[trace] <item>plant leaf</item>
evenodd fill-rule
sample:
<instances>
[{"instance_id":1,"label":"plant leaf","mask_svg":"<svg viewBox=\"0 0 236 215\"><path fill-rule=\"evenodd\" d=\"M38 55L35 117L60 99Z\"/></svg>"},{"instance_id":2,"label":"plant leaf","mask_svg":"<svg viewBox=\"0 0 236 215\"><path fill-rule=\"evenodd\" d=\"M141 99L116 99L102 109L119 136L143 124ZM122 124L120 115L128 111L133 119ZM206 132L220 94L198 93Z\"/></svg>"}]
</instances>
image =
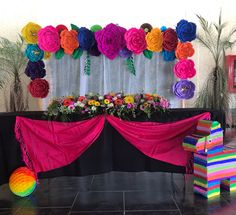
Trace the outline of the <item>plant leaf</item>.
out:
<instances>
[{"instance_id":1,"label":"plant leaf","mask_svg":"<svg viewBox=\"0 0 236 215\"><path fill-rule=\"evenodd\" d=\"M55 54L55 58L59 60L60 59L65 55L63 54L65 54L63 49L61 47Z\"/></svg>"},{"instance_id":2,"label":"plant leaf","mask_svg":"<svg viewBox=\"0 0 236 215\"><path fill-rule=\"evenodd\" d=\"M74 30L79 31L79 27L77 25L73 24L71 24L71 29Z\"/></svg>"},{"instance_id":3,"label":"plant leaf","mask_svg":"<svg viewBox=\"0 0 236 215\"><path fill-rule=\"evenodd\" d=\"M74 59L78 59L82 56L83 52L84 51L80 48L77 48L76 51L75 49L72 55L72 56Z\"/></svg>"},{"instance_id":4,"label":"plant leaf","mask_svg":"<svg viewBox=\"0 0 236 215\"><path fill-rule=\"evenodd\" d=\"M149 59L152 59L153 55L153 52L149 50L147 50L147 49L143 51L144 56Z\"/></svg>"}]
</instances>

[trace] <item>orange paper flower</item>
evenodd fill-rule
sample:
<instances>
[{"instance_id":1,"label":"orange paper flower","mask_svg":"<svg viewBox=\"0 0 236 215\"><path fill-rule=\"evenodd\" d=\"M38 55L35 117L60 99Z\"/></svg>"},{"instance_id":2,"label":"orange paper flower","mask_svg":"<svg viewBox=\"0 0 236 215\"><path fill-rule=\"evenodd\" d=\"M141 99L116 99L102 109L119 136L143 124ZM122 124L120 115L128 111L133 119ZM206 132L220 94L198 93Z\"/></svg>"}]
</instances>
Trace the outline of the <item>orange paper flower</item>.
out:
<instances>
[{"instance_id":1,"label":"orange paper flower","mask_svg":"<svg viewBox=\"0 0 236 215\"><path fill-rule=\"evenodd\" d=\"M155 28L150 31L152 32L147 33L146 38L147 45L147 49L154 52L158 52L162 51L163 37L161 30L159 28Z\"/></svg>"},{"instance_id":2,"label":"orange paper flower","mask_svg":"<svg viewBox=\"0 0 236 215\"><path fill-rule=\"evenodd\" d=\"M79 43L77 37L77 32L75 30L71 30L69 31L65 29L65 30L62 31L60 35L61 39L61 47L65 50L63 51L67 54L73 54L74 50L79 47Z\"/></svg>"},{"instance_id":3,"label":"orange paper flower","mask_svg":"<svg viewBox=\"0 0 236 215\"><path fill-rule=\"evenodd\" d=\"M183 43L179 42L176 49L175 54L178 59L187 59L189 57L193 56L194 52L194 49L191 43L189 42L185 42Z\"/></svg>"}]
</instances>

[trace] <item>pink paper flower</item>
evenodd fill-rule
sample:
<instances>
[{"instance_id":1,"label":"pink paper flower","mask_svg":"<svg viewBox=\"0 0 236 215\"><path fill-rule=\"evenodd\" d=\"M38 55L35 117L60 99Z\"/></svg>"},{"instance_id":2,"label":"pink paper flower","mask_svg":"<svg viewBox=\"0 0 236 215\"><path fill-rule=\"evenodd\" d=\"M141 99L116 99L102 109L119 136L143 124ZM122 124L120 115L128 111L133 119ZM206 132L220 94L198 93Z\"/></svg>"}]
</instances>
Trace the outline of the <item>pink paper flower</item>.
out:
<instances>
[{"instance_id":1,"label":"pink paper flower","mask_svg":"<svg viewBox=\"0 0 236 215\"><path fill-rule=\"evenodd\" d=\"M181 79L185 79L194 77L196 75L196 71L194 67L194 62L190 59L185 59L181 60L175 64L174 68L174 72L177 77Z\"/></svg>"},{"instance_id":2,"label":"pink paper flower","mask_svg":"<svg viewBox=\"0 0 236 215\"><path fill-rule=\"evenodd\" d=\"M42 50L50 52L55 52L60 49L60 39L59 34L57 29L52 26L47 26L47 27L40 29L38 33L38 45Z\"/></svg>"},{"instance_id":3,"label":"pink paper flower","mask_svg":"<svg viewBox=\"0 0 236 215\"><path fill-rule=\"evenodd\" d=\"M120 50L125 47L126 43L125 45L124 35L126 31L126 29L124 28L111 23L101 30L95 32L95 38L98 44L98 47L99 51L112 60L118 55Z\"/></svg>"},{"instance_id":4,"label":"pink paper flower","mask_svg":"<svg viewBox=\"0 0 236 215\"><path fill-rule=\"evenodd\" d=\"M125 37L126 43L128 49L136 54L140 54L141 53L145 50L147 46L145 38L146 34L144 30L143 29L131 28L125 33Z\"/></svg>"}]
</instances>

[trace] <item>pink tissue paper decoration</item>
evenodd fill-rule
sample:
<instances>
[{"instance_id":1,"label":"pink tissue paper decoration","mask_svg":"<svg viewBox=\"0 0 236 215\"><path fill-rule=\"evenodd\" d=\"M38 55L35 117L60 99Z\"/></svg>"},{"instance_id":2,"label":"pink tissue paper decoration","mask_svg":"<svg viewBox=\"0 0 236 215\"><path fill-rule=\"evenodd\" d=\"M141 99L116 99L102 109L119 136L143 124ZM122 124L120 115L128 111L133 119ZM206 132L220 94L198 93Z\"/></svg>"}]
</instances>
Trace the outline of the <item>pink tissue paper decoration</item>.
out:
<instances>
[{"instance_id":1,"label":"pink tissue paper decoration","mask_svg":"<svg viewBox=\"0 0 236 215\"><path fill-rule=\"evenodd\" d=\"M196 71L194 67L195 66L193 61L190 59L183 59L181 60L175 64L174 68L174 72L177 77L181 79L185 79L194 77L196 75Z\"/></svg>"}]
</instances>

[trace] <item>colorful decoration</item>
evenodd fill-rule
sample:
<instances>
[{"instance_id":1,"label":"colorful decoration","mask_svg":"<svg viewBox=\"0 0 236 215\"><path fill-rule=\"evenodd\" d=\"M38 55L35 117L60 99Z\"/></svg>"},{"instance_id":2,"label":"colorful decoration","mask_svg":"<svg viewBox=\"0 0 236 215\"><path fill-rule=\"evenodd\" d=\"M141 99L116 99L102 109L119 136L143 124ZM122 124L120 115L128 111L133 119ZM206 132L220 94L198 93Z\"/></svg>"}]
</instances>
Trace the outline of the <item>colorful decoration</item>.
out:
<instances>
[{"instance_id":1,"label":"colorful decoration","mask_svg":"<svg viewBox=\"0 0 236 215\"><path fill-rule=\"evenodd\" d=\"M195 66L193 61L190 59L184 59L182 60L181 60L175 64L174 68L174 72L177 77L183 79L191 78L195 76L196 75L196 71L194 67Z\"/></svg>"},{"instance_id":2,"label":"colorful decoration","mask_svg":"<svg viewBox=\"0 0 236 215\"><path fill-rule=\"evenodd\" d=\"M144 29L144 30L146 34L151 31L153 27L152 26L152 25L148 23L145 23L141 25L140 28Z\"/></svg>"},{"instance_id":3,"label":"colorful decoration","mask_svg":"<svg viewBox=\"0 0 236 215\"><path fill-rule=\"evenodd\" d=\"M65 53L70 55L73 54L74 50L78 48L79 47L79 43L77 39L77 31L73 30L69 30L71 31L64 29L66 30L61 31L60 36L60 40L61 46L64 50Z\"/></svg>"},{"instance_id":4,"label":"colorful decoration","mask_svg":"<svg viewBox=\"0 0 236 215\"><path fill-rule=\"evenodd\" d=\"M220 195L220 186L222 183L222 188L225 188L230 191L236 191L236 166L235 162L236 158L236 150L232 150L224 149L223 144L223 131L221 128L220 123L213 121L200 120L197 125L196 129L194 133L190 135L185 137L183 141L183 146L185 150L189 151L194 152L194 192L199 194L207 198L211 198Z\"/></svg>"},{"instance_id":5,"label":"colorful decoration","mask_svg":"<svg viewBox=\"0 0 236 215\"><path fill-rule=\"evenodd\" d=\"M187 59L188 57L192 57L194 53L194 49L191 43L189 42L185 42L183 43L179 42L176 49L175 54L178 59Z\"/></svg>"},{"instance_id":6,"label":"colorful decoration","mask_svg":"<svg viewBox=\"0 0 236 215\"><path fill-rule=\"evenodd\" d=\"M159 28L156 28L152 29L148 34L147 32L146 39L147 45L147 49L154 52L158 52L162 51L163 36L161 30Z\"/></svg>"},{"instance_id":7,"label":"colorful decoration","mask_svg":"<svg viewBox=\"0 0 236 215\"><path fill-rule=\"evenodd\" d=\"M33 97L40 98L44 98L48 95L49 91L49 84L45 79L37 78L33 80L29 83L28 88L29 91Z\"/></svg>"},{"instance_id":8,"label":"colorful decoration","mask_svg":"<svg viewBox=\"0 0 236 215\"><path fill-rule=\"evenodd\" d=\"M182 19L177 25L176 30L177 35L181 42L185 42L187 41L191 42L192 40L196 39L196 24L191 22L189 22L186 20Z\"/></svg>"},{"instance_id":9,"label":"colorful decoration","mask_svg":"<svg viewBox=\"0 0 236 215\"><path fill-rule=\"evenodd\" d=\"M104 113L111 114L123 119L128 119L137 115L144 114L150 118L153 113L157 111L166 111L169 106L169 102L165 98L160 96L156 94L145 94L125 95L121 93L111 93L105 95L91 94L84 96L77 96L79 97L70 96L56 99L51 102L47 109L47 113L49 117L56 118L58 119L62 116L66 116L67 114L69 118L71 114L75 114L80 115L86 117L92 117Z\"/></svg>"},{"instance_id":10,"label":"colorful decoration","mask_svg":"<svg viewBox=\"0 0 236 215\"><path fill-rule=\"evenodd\" d=\"M80 46L81 49L86 50L90 50L90 49L93 45L95 41L94 34L93 32L88 29L84 27L82 27L79 29L78 38Z\"/></svg>"},{"instance_id":11,"label":"colorful decoration","mask_svg":"<svg viewBox=\"0 0 236 215\"><path fill-rule=\"evenodd\" d=\"M41 78L45 77L46 73L45 66L44 62L40 60L41 61L34 62L28 61L28 62L27 66L25 70L25 74L33 80L37 78Z\"/></svg>"},{"instance_id":12,"label":"colorful decoration","mask_svg":"<svg viewBox=\"0 0 236 215\"><path fill-rule=\"evenodd\" d=\"M177 34L176 33L174 29L170 28L166 29L163 33L163 49L167 51L174 51L176 49L178 42Z\"/></svg>"},{"instance_id":13,"label":"colorful decoration","mask_svg":"<svg viewBox=\"0 0 236 215\"><path fill-rule=\"evenodd\" d=\"M22 36L27 43L30 44L37 44L38 42L38 32L41 28L41 26L35 23L31 22L30 22L25 26L24 26L21 32Z\"/></svg>"},{"instance_id":14,"label":"colorful decoration","mask_svg":"<svg viewBox=\"0 0 236 215\"><path fill-rule=\"evenodd\" d=\"M25 54L28 59L33 62L36 62L43 59L44 55L44 52L39 48L37 44L28 44L26 50L25 49Z\"/></svg>"},{"instance_id":15,"label":"colorful decoration","mask_svg":"<svg viewBox=\"0 0 236 215\"><path fill-rule=\"evenodd\" d=\"M178 97L181 99L189 99L193 97L194 96L195 86L193 82L186 80L181 80L179 81L173 85L173 93Z\"/></svg>"},{"instance_id":16,"label":"colorful decoration","mask_svg":"<svg viewBox=\"0 0 236 215\"><path fill-rule=\"evenodd\" d=\"M163 59L166 61L172 61L176 59L175 52L173 51L167 51L163 50L162 53Z\"/></svg>"},{"instance_id":17,"label":"colorful decoration","mask_svg":"<svg viewBox=\"0 0 236 215\"><path fill-rule=\"evenodd\" d=\"M9 181L9 186L11 191L16 195L22 197L24 197L28 196L35 190L36 186L36 178L35 174L31 170L26 167L21 167L17 169L11 174Z\"/></svg>"}]
</instances>

